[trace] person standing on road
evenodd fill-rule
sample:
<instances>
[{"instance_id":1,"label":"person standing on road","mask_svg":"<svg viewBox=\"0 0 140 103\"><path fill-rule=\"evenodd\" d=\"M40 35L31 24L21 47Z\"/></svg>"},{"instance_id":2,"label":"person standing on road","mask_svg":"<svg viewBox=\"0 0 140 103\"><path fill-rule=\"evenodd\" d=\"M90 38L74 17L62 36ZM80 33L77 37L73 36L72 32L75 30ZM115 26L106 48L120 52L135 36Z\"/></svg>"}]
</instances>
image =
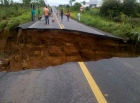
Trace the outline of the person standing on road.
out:
<instances>
[{"instance_id":1,"label":"person standing on road","mask_svg":"<svg viewBox=\"0 0 140 103\"><path fill-rule=\"evenodd\" d=\"M78 16L78 20L80 23L80 13L79 11L77 15Z\"/></svg>"},{"instance_id":2,"label":"person standing on road","mask_svg":"<svg viewBox=\"0 0 140 103\"><path fill-rule=\"evenodd\" d=\"M63 8L60 13L61 19L62 21L63 19Z\"/></svg>"},{"instance_id":3,"label":"person standing on road","mask_svg":"<svg viewBox=\"0 0 140 103\"><path fill-rule=\"evenodd\" d=\"M53 11L51 7L49 11L50 11L50 14L48 15L53 16Z\"/></svg>"},{"instance_id":4,"label":"person standing on road","mask_svg":"<svg viewBox=\"0 0 140 103\"><path fill-rule=\"evenodd\" d=\"M31 18L33 22L35 19L35 8L34 4L31 4Z\"/></svg>"},{"instance_id":5,"label":"person standing on road","mask_svg":"<svg viewBox=\"0 0 140 103\"><path fill-rule=\"evenodd\" d=\"M59 12L58 9L56 14L57 16L58 19Z\"/></svg>"},{"instance_id":6,"label":"person standing on road","mask_svg":"<svg viewBox=\"0 0 140 103\"><path fill-rule=\"evenodd\" d=\"M35 21L35 8L33 8L32 11L32 17L33 15L32 20L33 21Z\"/></svg>"},{"instance_id":7,"label":"person standing on road","mask_svg":"<svg viewBox=\"0 0 140 103\"><path fill-rule=\"evenodd\" d=\"M50 12L53 13L52 7L51 9L50 7Z\"/></svg>"},{"instance_id":8,"label":"person standing on road","mask_svg":"<svg viewBox=\"0 0 140 103\"><path fill-rule=\"evenodd\" d=\"M69 21L70 13L70 11L68 11L67 14L67 21Z\"/></svg>"},{"instance_id":9,"label":"person standing on road","mask_svg":"<svg viewBox=\"0 0 140 103\"><path fill-rule=\"evenodd\" d=\"M45 20L46 25L49 25L49 10L46 6L44 9L43 7L44 12Z\"/></svg>"},{"instance_id":10,"label":"person standing on road","mask_svg":"<svg viewBox=\"0 0 140 103\"><path fill-rule=\"evenodd\" d=\"M38 6L38 20L40 20L40 8Z\"/></svg>"}]
</instances>

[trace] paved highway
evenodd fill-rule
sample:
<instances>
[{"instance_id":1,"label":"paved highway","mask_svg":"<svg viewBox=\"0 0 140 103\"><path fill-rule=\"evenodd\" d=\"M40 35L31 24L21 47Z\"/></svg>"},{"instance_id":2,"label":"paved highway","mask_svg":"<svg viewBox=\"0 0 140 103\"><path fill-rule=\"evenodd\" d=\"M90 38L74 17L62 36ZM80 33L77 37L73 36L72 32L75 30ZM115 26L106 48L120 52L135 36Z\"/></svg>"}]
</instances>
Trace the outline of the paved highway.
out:
<instances>
[{"instance_id":1,"label":"paved highway","mask_svg":"<svg viewBox=\"0 0 140 103\"><path fill-rule=\"evenodd\" d=\"M62 21L60 18L60 16L57 16L57 12L56 8L52 7L53 11L53 13L51 17L49 17L50 21L49 19L50 22L49 25L47 25L45 24L44 15L41 20L34 22L26 23L22 25L18 26L25 29L29 28L42 29L64 29L73 30L86 32L94 34L103 35L105 35L97 31L92 28L86 26L80 23L79 23L72 19L70 19L68 23L67 18L65 15ZM55 21L53 24L52 20L56 20Z\"/></svg>"},{"instance_id":2,"label":"paved highway","mask_svg":"<svg viewBox=\"0 0 140 103\"><path fill-rule=\"evenodd\" d=\"M57 16L57 11L55 7L52 7L53 13L51 17L49 17L49 21L50 21L49 25L46 25L45 23L44 16L42 16L42 19L34 22L24 23L26 24L19 25L19 28L26 29L61 29L68 30L77 31L89 33L93 35L99 35L113 37L118 38L118 37L111 35L108 33L103 32L91 27L85 25L70 18L69 22L68 23L67 18L68 17L64 16L62 21L60 18L60 16ZM52 20L56 20L55 21L53 24Z\"/></svg>"},{"instance_id":3,"label":"paved highway","mask_svg":"<svg viewBox=\"0 0 140 103\"><path fill-rule=\"evenodd\" d=\"M140 97L139 99L140 93L140 58L111 58L113 59L108 59L100 60L95 62L93 61L89 62L69 63L57 66L45 68L44 69L32 70L27 70L23 71L6 73L7 72L1 72L0 75L0 103L140 103Z\"/></svg>"},{"instance_id":4,"label":"paved highway","mask_svg":"<svg viewBox=\"0 0 140 103\"><path fill-rule=\"evenodd\" d=\"M140 103L140 65L139 60L140 62L140 57L134 58L119 58L115 57L117 58L105 59L97 61L81 62L74 62L52 67L45 68L41 68L36 70L28 70L16 72L0 72L0 103ZM50 23L49 26L45 24L43 19L40 21L27 23L19 26L24 29L27 28L45 28L50 29L54 28L59 29L64 29L64 28L80 30L87 30L88 27L78 23L70 18L70 22L67 22L65 17L63 21L59 21L56 17L55 19L56 23ZM99 35L105 35L93 29L89 28L89 30L84 32L93 32ZM71 25L72 22L77 23L78 26L75 27ZM79 29L83 27L84 29ZM55 13L53 16L55 17Z\"/></svg>"}]
</instances>

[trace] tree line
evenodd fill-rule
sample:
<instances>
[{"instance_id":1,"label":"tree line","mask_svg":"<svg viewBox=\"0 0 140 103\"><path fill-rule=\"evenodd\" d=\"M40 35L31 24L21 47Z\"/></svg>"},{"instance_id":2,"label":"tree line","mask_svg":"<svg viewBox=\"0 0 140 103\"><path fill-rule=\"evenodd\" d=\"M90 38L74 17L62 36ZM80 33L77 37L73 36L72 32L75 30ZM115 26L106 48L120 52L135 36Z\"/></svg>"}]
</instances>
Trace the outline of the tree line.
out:
<instances>
[{"instance_id":1,"label":"tree line","mask_svg":"<svg viewBox=\"0 0 140 103\"><path fill-rule=\"evenodd\" d=\"M21 0L21 3L24 4L36 3L37 4L45 4L45 1L43 0ZM12 4L14 4L13 0L0 0L0 4L3 5L8 6Z\"/></svg>"},{"instance_id":2,"label":"tree line","mask_svg":"<svg viewBox=\"0 0 140 103\"><path fill-rule=\"evenodd\" d=\"M104 0L103 4L100 9L100 14L106 17L110 17L110 19L114 19L113 18L121 16L123 14L128 17L140 17L140 3L139 3L135 0Z\"/></svg>"}]
</instances>

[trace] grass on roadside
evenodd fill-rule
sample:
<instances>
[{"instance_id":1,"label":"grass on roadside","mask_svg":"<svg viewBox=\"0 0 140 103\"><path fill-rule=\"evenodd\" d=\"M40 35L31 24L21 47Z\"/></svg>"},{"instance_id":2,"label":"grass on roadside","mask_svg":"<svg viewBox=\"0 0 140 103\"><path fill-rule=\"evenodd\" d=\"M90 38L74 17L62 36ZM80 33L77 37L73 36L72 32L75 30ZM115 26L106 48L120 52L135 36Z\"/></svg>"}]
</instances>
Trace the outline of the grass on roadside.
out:
<instances>
[{"instance_id":1,"label":"grass on roadside","mask_svg":"<svg viewBox=\"0 0 140 103\"><path fill-rule=\"evenodd\" d=\"M0 32L6 33L10 33L12 31L20 24L25 23L31 21L31 10L30 5L26 6L21 5L17 4L15 4L15 5L7 7L4 6L0 7L1 10L2 8L2 11L0 11ZM36 9L36 18L37 16L37 7ZM43 12L41 9L41 14L43 14Z\"/></svg>"},{"instance_id":2,"label":"grass on roadside","mask_svg":"<svg viewBox=\"0 0 140 103\"><path fill-rule=\"evenodd\" d=\"M108 21L98 15L90 15L89 13L81 13L81 22L85 24L99 29L113 34L114 35L125 38L128 38L128 35L126 34L133 34L130 32L138 32L140 35L140 28L136 27L134 30L132 27L129 23L126 24L122 23L118 23L110 21ZM71 16L72 18L77 20L77 13L79 12L71 12ZM97 12L95 13L97 14Z\"/></svg>"}]
</instances>

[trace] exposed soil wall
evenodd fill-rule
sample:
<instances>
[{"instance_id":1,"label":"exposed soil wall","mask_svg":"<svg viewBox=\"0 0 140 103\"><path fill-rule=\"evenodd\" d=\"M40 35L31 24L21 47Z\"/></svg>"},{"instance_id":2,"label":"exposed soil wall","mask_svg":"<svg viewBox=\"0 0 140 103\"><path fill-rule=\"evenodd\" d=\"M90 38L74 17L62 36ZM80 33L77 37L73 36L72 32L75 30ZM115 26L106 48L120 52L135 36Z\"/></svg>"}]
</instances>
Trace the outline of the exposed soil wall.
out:
<instances>
[{"instance_id":1,"label":"exposed soil wall","mask_svg":"<svg viewBox=\"0 0 140 103\"><path fill-rule=\"evenodd\" d=\"M5 43L6 47L1 44L0 45L0 50L2 50L1 54L5 54L5 58L0 60L0 71L15 71L28 69L45 68L49 66L53 66L61 64L68 62L89 61L102 59L105 58L118 57L122 57L135 56L135 54L131 47L132 46L127 43L125 43L121 40L100 36L71 31L57 30L23 30L18 33L9 39L8 38L8 42L4 41L1 40L0 43Z\"/></svg>"}]
</instances>

